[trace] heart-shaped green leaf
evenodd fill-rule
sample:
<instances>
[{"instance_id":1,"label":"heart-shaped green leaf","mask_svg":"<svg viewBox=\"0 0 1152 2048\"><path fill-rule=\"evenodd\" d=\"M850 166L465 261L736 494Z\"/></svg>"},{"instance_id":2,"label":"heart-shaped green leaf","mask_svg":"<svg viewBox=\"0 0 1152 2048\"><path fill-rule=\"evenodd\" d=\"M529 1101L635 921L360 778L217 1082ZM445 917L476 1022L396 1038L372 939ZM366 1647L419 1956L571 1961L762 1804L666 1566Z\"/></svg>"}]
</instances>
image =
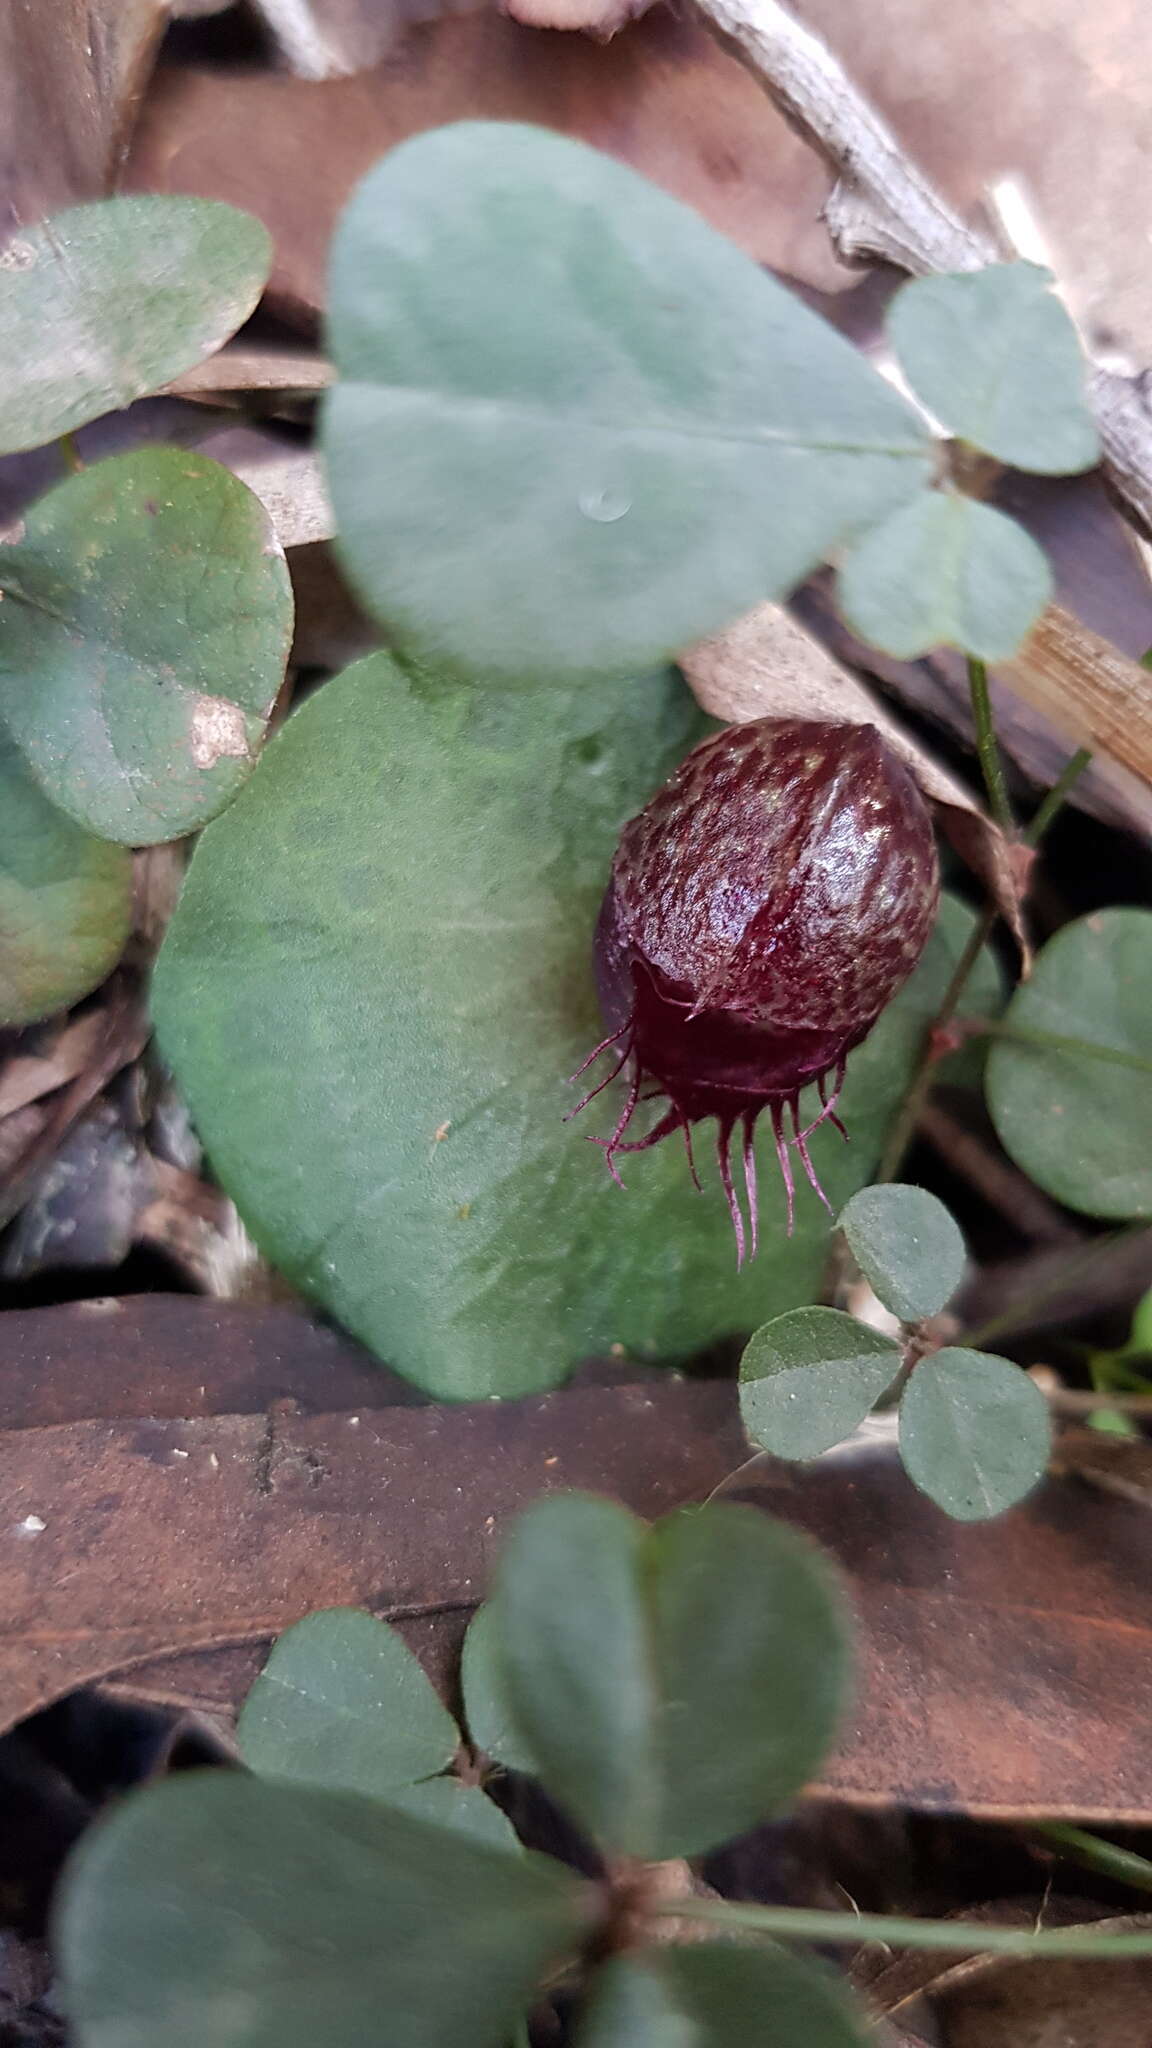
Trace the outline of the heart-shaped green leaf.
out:
<instances>
[{"instance_id":1,"label":"heart-shaped green leaf","mask_svg":"<svg viewBox=\"0 0 1152 2048\"><path fill-rule=\"evenodd\" d=\"M898 1374L901 1354L898 1344L849 1315L830 1308L812 1307L794 1310L765 1324L750 1340L741 1360L739 1398L744 1428L752 1442L784 1458L809 1460L850 1436Z\"/></svg>"},{"instance_id":2,"label":"heart-shaped green leaf","mask_svg":"<svg viewBox=\"0 0 1152 2048\"><path fill-rule=\"evenodd\" d=\"M54 807L33 781L17 749L0 726L0 1023L22 1026L79 1000L101 981L120 955L131 925L132 859L125 849L96 840Z\"/></svg>"},{"instance_id":3,"label":"heart-shaped green leaf","mask_svg":"<svg viewBox=\"0 0 1152 2048\"><path fill-rule=\"evenodd\" d=\"M948 490L925 492L871 529L843 560L839 580L840 607L853 630L876 647L901 658L914 658L942 645L951 645L982 659L1002 659L1015 652L1052 596L1052 575L1043 552L1016 521L976 500Z\"/></svg>"},{"instance_id":4,"label":"heart-shaped green leaf","mask_svg":"<svg viewBox=\"0 0 1152 2048\"><path fill-rule=\"evenodd\" d=\"M843 1984L830 1969L782 1950L756 1949L718 1942L665 1946L615 1957L596 1972L576 2036L576 2048L865 2048L865 2027Z\"/></svg>"},{"instance_id":5,"label":"heart-shaped green leaf","mask_svg":"<svg viewBox=\"0 0 1152 2048\"><path fill-rule=\"evenodd\" d=\"M510 1706L545 1786L607 1849L657 1860L704 1851L756 1824L801 1788L830 1743L844 1698L848 1660L847 1634L836 1587L823 1560L803 1537L749 1508L725 1505L682 1511L648 1528L612 1502L574 1493L541 1501L517 1519L501 1558L492 1599Z\"/></svg>"},{"instance_id":6,"label":"heart-shaped green leaf","mask_svg":"<svg viewBox=\"0 0 1152 2048\"><path fill-rule=\"evenodd\" d=\"M225 806L250 772L283 676L292 627L292 598L286 563L262 503L224 467L200 455L171 447L143 449L112 458L68 479L30 509L22 539L0 549L0 714L51 800L97 834L132 845L180 837Z\"/></svg>"},{"instance_id":7,"label":"heart-shaped green leaf","mask_svg":"<svg viewBox=\"0 0 1152 2048\"><path fill-rule=\"evenodd\" d=\"M967 1521L989 1519L1023 1499L1044 1475L1052 1439L1047 1405L1037 1385L1017 1366L997 1356L955 1346L932 1354L916 1365L900 1405L900 1453L911 1480L952 1518Z\"/></svg>"},{"instance_id":8,"label":"heart-shaped green leaf","mask_svg":"<svg viewBox=\"0 0 1152 2048\"><path fill-rule=\"evenodd\" d=\"M445 1828L458 1829L474 1838L502 1849L518 1852L520 1845L512 1825L497 1805L479 1786L465 1783L453 1775L425 1779L419 1783L392 1789L387 1795L388 1805Z\"/></svg>"},{"instance_id":9,"label":"heart-shaped green leaf","mask_svg":"<svg viewBox=\"0 0 1152 2048\"><path fill-rule=\"evenodd\" d=\"M470 2048L502 2048L544 1971L577 1942L584 1915L582 1887L555 1863L499 1849L364 1798L305 1785L278 1784L234 1772L181 1774L130 1798L86 1836L65 1877L57 1934L65 2003L78 2048L317 2048L357 2048L384 2039L390 2048L422 2048L467 2042Z\"/></svg>"},{"instance_id":10,"label":"heart-shaped green leaf","mask_svg":"<svg viewBox=\"0 0 1152 2048\"><path fill-rule=\"evenodd\" d=\"M1036 1035L1036 1042L997 1041L987 1062L987 1100L999 1137L1012 1158L1049 1194L1090 1215L1120 1219L1152 1216L1152 914L1138 909L1113 909L1087 916L1066 927L1039 952L1031 979L1016 991L1004 1020L1008 1029ZM1073 1042L1065 1045L1039 1042L1046 1038Z\"/></svg>"},{"instance_id":11,"label":"heart-shaped green leaf","mask_svg":"<svg viewBox=\"0 0 1152 2048\"><path fill-rule=\"evenodd\" d=\"M475 1750L508 1768L532 1774L535 1768L508 1702L506 1681L502 1670L496 1624L488 1603L484 1603L477 1611L467 1631L461 1655L460 1677L465 1719L470 1739Z\"/></svg>"},{"instance_id":12,"label":"heart-shaped green leaf","mask_svg":"<svg viewBox=\"0 0 1152 2048\"><path fill-rule=\"evenodd\" d=\"M446 1770L459 1744L459 1732L412 1652L394 1630L370 1614L354 1608L335 1608L314 1612L280 1636L241 1711L236 1732L244 1761L256 1772L387 1797L391 1791Z\"/></svg>"},{"instance_id":13,"label":"heart-shaped green leaf","mask_svg":"<svg viewBox=\"0 0 1152 2048\"><path fill-rule=\"evenodd\" d=\"M132 196L71 208L32 228L20 229L0 253L0 322L5 338L5 373L0 395L0 453L34 447L125 405L177 377L215 351L247 318L259 299L271 261L271 238L257 219L223 203L180 196Z\"/></svg>"},{"instance_id":14,"label":"heart-shaped green leaf","mask_svg":"<svg viewBox=\"0 0 1152 2048\"><path fill-rule=\"evenodd\" d=\"M426 134L393 151L359 186L336 233L328 324L340 381L325 403L324 439L343 556L360 590L404 645L463 671L513 675L622 673L658 660L799 580L838 541L906 499L927 477L930 444L918 418L847 342L690 211L607 156L539 128L467 122Z\"/></svg>"},{"instance_id":15,"label":"heart-shaped green leaf","mask_svg":"<svg viewBox=\"0 0 1152 2048\"><path fill-rule=\"evenodd\" d=\"M699 730L693 703L674 676L529 694L448 690L375 655L310 698L276 738L241 800L203 834L157 970L153 1002L162 1044L183 1085L216 1169L267 1252L386 1360L445 1399L524 1393L558 1382L580 1357L618 1342L647 1356L680 1356L812 1296L828 1238L816 1200L804 1203L796 1236L785 1237L783 1194L764 1172L761 1254L737 1275L730 1226L714 1165L696 1194L680 1147L666 1144L633 1164L622 1193L587 1138L612 1127L612 1102L564 1124L579 1094L566 1081L602 1034L592 979L592 935L619 828L673 768ZM860 1065L853 1145L818 1132L832 1200L844 1201L870 1170L902 1087L908 1020Z\"/></svg>"},{"instance_id":16,"label":"heart-shaped green leaf","mask_svg":"<svg viewBox=\"0 0 1152 2048\"><path fill-rule=\"evenodd\" d=\"M1028 471L1058 474L1080 471L1099 461L1099 442L1086 399L1085 365L1073 323L1053 292L1050 272L1023 261L989 266L979 271L923 278L907 284L895 298L889 316L889 332L902 367L917 394L955 436L1009 464Z\"/></svg>"},{"instance_id":17,"label":"heart-shaped green leaf","mask_svg":"<svg viewBox=\"0 0 1152 2048\"><path fill-rule=\"evenodd\" d=\"M862 1188L849 1202L839 1220L852 1254L881 1303L904 1322L912 1323L937 1313L948 1302L963 1278L966 1251L960 1229L942 1202L921 1188L892 1183Z\"/></svg>"}]
</instances>

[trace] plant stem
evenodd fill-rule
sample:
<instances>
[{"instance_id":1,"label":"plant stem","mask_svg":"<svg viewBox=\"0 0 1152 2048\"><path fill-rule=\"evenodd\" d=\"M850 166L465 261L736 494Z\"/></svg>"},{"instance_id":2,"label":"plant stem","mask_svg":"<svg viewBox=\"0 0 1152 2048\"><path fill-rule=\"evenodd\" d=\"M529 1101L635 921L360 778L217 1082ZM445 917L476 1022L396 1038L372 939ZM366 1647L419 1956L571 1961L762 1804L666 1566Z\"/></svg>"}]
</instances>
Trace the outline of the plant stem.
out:
<instances>
[{"instance_id":1,"label":"plant stem","mask_svg":"<svg viewBox=\"0 0 1152 2048\"><path fill-rule=\"evenodd\" d=\"M936 1058L934 1036L952 1019L973 968L996 923L997 913L991 906L983 912L959 958L934 1019L927 1032L919 1061L903 1104L890 1133L876 1177L878 1183L893 1180L912 1137L931 1086ZM1073 755L1027 826L1024 837L1030 845L1036 846L1050 826L1073 784L1091 761L1091 753L1083 747ZM974 666L981 671L983 699L988 714L990 746L1001 788L1003 781L991 718L984 665L969 660L970 680ZM976 708L976 687L973 683L973 704Z\"/></svg>"},{"instance_id":2,"label":"plant stem","mask_svg":"<svg viewBox=\"0 0 1152 2048\"><path fill-rule=\"evenodd\" d=\"M74 433L70 431L58 436L58 445L61 450L66 467L72 474L78 474L84 470L85 465L78 448Z\"/></svg>"},{"instance_id":3,"label":"plant stem","mask_svg":"<svg viewBox=\"0 0 1152 2048\"><path fill-rule=\"evenodd\" d=\"M1082 1866L1102 1873L1138 1889L1152 1892L1152 1861L1093 1834L1062 1823L1047 1823L1039 1826L1036 1831L1045 1842L1065 1851L1070 1860Z\"/></svg>"},{"instance_id":4,"label":"plant stem","mask_svg":"<svg viewBox=\"0 0 1152 2048\"><path fill-rule=\"evenodd\" d=\"M1012 835L1016 832L1008 796L1001 758L996 738L985 663L970 654L967 658L967 670L978 752L992 816L1005 833Z\"/></svg>"},{"instance_id":5,"label":"plant stem","mask_svg":"<svg viewBox=\"0 0 1152 2048\"><path fill-rule=\"evenodd\" d=\"M913 1136L920 1113L930 1088L937 1059L934 1037L952 1018L976 961L996 922L996 910L989 908L980 917L959 957L932 1023L928 1028L918 1063L899 1113L892 1127L876 1176L877 1183L890 1182L898 1170L905 1151Z\"/></svg>"},{"instance_id":6,"label":"plant stem","mask_svg":"<svg viewBox=\"0 0 1152 2048\"><path fill-rule=\"evenodd\" d=\"M748 1928L772 1937L854 1945L876 1940L892 1947L1025 1957L1071 1957L1152 1955L1152 1931L1114 1935L1093 1933L1090 1927L1036 1931L956 1922L747 1904L716 1900L687 1899L647 1908L651 1916L706 1921L728 1929Z\"/></svg>"},{"instance_id":7,"label":"plant stem","mask_svg":"<svg viewBox=\"0 0 1152 2048\"><path fill-rule=\"evenodd\" d=\"M1056 782L1048 792L1025 830L1024 839L1032 846L1038 845L1061 807L1071 787L1090 764L1093 757L1090 749L1082 747L1070 759Z\"/></svg>"}]
</instances>

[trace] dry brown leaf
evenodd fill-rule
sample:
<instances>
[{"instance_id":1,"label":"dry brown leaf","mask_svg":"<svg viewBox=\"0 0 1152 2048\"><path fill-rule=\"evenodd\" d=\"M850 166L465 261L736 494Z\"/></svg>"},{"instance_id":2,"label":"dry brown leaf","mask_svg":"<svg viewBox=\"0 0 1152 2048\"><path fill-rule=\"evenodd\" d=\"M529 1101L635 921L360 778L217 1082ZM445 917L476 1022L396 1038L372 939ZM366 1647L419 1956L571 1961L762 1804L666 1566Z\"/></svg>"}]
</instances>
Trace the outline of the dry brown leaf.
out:
<instances>
[{"instance_id":1,"label":"dry brown leaf","mask_svg":"<svg viewBox=\"0 0 1152 2048\"><path fill-rule=\"evenodd\" d=\"M1031 957L1022 911L1029 861L982 811L965 787L907 732L859 678L846 669L780 605L764 604L718 635L698 643L680 657L680 665L701 705L715 716L738 724L758 717L811 718L876 726L910 767L955 851L979 876L1016 937L1026 969Z\"/></svg>"},{"instance_id":2,"label":"dry brown leaf","mask_svg":"<svg viewBox=\"0 0 1152 2048\"><path fill-rule=\"evenodd\" d=\"M0 1069L0 1120L51 1093L73 1079L84 1070L103 1034L104 1022L98 1009L76 1017L60 1030L46 1049L34 1054L13 1055Z\"/></svg>"},{"instance_id":3,"label":"dry brown leaf","mask_svg":"<svg viewBox=\"0 0 1152 2048\"><path fill-rule=\"evenodd\" d=\"M1046 715L1076 743L1104 751L1147 784L1152 784L1152 674L1063 608L1049 605L1018 656L1000 666L1000 673L1029 702Z\"/></svg>"},{"instance_id":4,"label":"dry brown leaf","mask_svg":"<svg viewBox=\"0 0 1152 2048\"><path fill-rule=\"evenodd\" d=\"M102 197L108 189L126 138L135 100L143 85L166 18L165 0L12 0L0 10L0 130L4 148L0 164L0 243L16 228L69 205Z\"/></svg>"},{"instance_id":5,"label":"dry brown leaf","mask_svg":"<svg viewBox=\"0 0 1152 2048\"><path fill-rule=\"evenodd\" d=\"M1152 1681L1152 1593L1147 1570L1148 1509L1087 1488L1079 1480L1050 1478L1026 1502L987 1524L951 1522L910 1486L894 1448L864 1444L797 1467L763 1456L727 1482L721 1497L750 1502L807 1530L840 1561L857 1623L858 1658L855 1707L815 1790L853 1803L1012 1821L1060 1816L1108 1826L1147 1826L1152 1820L1152 1749L1147 1736L1147 1704Z\"/></svg>"}]
</instances>

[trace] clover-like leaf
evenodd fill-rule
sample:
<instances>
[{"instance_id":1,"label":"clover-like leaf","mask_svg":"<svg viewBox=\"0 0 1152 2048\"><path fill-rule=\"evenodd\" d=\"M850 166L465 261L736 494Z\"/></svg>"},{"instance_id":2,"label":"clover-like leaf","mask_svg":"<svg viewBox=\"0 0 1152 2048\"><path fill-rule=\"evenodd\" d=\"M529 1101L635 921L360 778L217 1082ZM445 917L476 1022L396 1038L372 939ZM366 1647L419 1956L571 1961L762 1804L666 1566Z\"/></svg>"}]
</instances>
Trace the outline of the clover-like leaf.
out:
<instances>
[{"instance_id":1,"label":"clover-like leaf","mask_svg":"<svg viewBox=\"0 0 1152 2048\"><path fill-rule=\"evenodd\" d=\"M323 434L344 559L361 592L402 644L463 671L524 677L625 672L655 662L802 578L835 543L905 500L928 475L927 429L852 346L696 215L611 158L541 128L465 122L416 137L388 155L359 186L335 235L328 328L340 380L326 401Z\"/></svg>"},{"instance_id":2,"label":"clover-like leaf","mask_svg":"<svg viewBox=\"0 0 1152 2048\"><path fill-rule=\"evenodd\" d=\"M847 1636L836 1587L823 1560L803 1537L749 1508L725 1505L682 1511L648 1528L615 1504L582 1494L545 1498L519 1517L501 1557L492 1600L510 1706L544 1786L604 1845L617 1853L660 1859L703 1851L754 1825L799 1790L827 1749L842 1705L847 1674Z\"/></svg>"},{"instance_id":3,"label":"clover-like leaf","mask_svg":"<svg viewBox=\"0 0 1152 2048\"><path fill-rule=\"evenodd\" d=\"M531 1774L535 1767L507 1699L507 1683L503 1673L496 1624L489 1603L484 1603L476 1612L466 1634L461 1655L460 1677L465 1719L469 1736L475 1750L508 1768Z\"/></svg>"},{"instance_id":4,"label":"clover-like leaf","mask_svg":"<svg viewBox=\"0 0 1152 2048\"><path fill-rule=\"evenodd\" d=\"M64 2000L77 2048L312 2048L360 2048L383 2037L391 2048L467 2042L470 2048L502 2048L545 1971L575 1946L586 1918L582 1885L549 1859L504 1850L365 1797L220 1771L180 1775L132 1796L86 1835L66 1874L56 1921Z\"/></svg>"},{"instance_id":5,"label":"clover-like leaf","mask_svg":"<svg viewBox=\"0 0 1152 2048\"><path fill-rule=\"evenodd\" d=\"M900 1453L906 1469L914 1484L954 1519L970 1521L992 1518L1022 1500L1044 1475L1052 1439L1047 1405L1037 1385L1017 1366L1000 1357L960 1347L948 1347L919 1362L905 1389L900 1408Z\"/></svg>"},{"instance_id":6,"label":"clover-like leaf","mask_svg":"<svg viewBox=\"0 0 1152 2048\"><path fill-rule=\"evenodd\" d=\"M271 241L263 225L249 214L219 202L190 197L145 195L108 199L66 210L33 227L19 229L0 253L0 321L5 339L5 372L0 394L0 453L35 447L127 404L170 381L214 352L255 309L270 267Z\"/></svg>"},{"instance_id":7,"label":"clover-like leaf","mask_svg":"<svg viewBox=\"0 0 1152 2048\"><path fill-rule=\"evenodd\" d=\"M372 1615L355 1608L331 1608L312 1613L279 1636L240 1713L237 1734L241 1753L248 1766L259 1773L382 1796L444 1771L459 1745L458 1729L400 1634Z\"/></svg>"},{"instance_id":8,"label":"clover-like leaf","mask_svg":"<svg viewBox=\"0 0 1152 2048\"><path fill-rule=\"evenodd\" d=\"M1118 908L1092 914L1065 927L1039 952L1031 979L1018 988L1003 1019L1007 1028L1024 1034L1018 1043L1009 1038L995 1042L987 1064L987 1100L999 1137L1010 1155L1048 1194L1089 1215L1118 1219L1152 1217L1152 915L1141 909Z\"/></svg>"},{"instance_id":9,"label":"clover-like leaf","mask_svg":"<svg viewBox=\"0 0 1152 2048\"><path fill-rule=\"evenodd\" d=\"M868 1186L852 1197L839 1219L851 1252L880 1302L904 1322L917 1322L943 1309L960 1284L965 1264L965 1245L960 1229L942 1202L922 1188L893 1183Z\"/></svg>"},{"instance_id":10,"label":"clover-like leaf","mask_svg":"<svg viewBox=\"0 0 1152 2048\"><path fill-rule=\"evenodd\" d=\"M982 659L1000 659L1015 653L1049 600L1053 588L1051 571L1043 552L1016 521L986 504L947 489L923 493L869 530L842 560L839 578L839 602L850 627L873 645L902 659L919 656L938 646L951 645Z\"/></svg>"},{"instance_id":11,"label":"clover-like leaf","mask_svg":"<svg viewBox=\"0 0 1152 2048\"><path fill-rule=\"evenodd\" d=\"M663 1946L615 1957L596 1972L576 2036L576 2048L865 2048L864 2022L841 1981L828 1967L778 1949L742 1947L732 1943L713 1942Z\"/></svg>"},{"instance_id":12,"label":"clover-like leaf","mask_svg":"<svg viewBox=\"0 0 1152 2048\"><path fill-rule=\"evenodd\" d=\"M832 1308L812 1307L794 1310L765 1324L750 1340L741 1360L739 1390L740 1410L746 1432L754 1443L786 1459L810 1459L840 1442L857 1427L898 1374L901 1350L893 1340L848 1315Z\"/></svg>"},{"instance_id":13,"label":"clover-like leaf","mask_svg":"<svg viewBox=\"0 0 1152 2048\"><path fill-rule=\"evenodd\" d=\"M889 332L902 367L916 393L955 436L1009 464L1028 471L1057 474L1080 471L1099 461L1099 442L1086 399L1085 363L1073 323L1052 289L1052 274L1029 261L994 264L977 271L918 279L902 287L889 313Z\"/></svg>"},{"instance_id":14,"label":"clover-like leaf","mask_svg":"<svg viewBox=\"0 0 1152 2048\"><path fill-rule=\"evenodd\" d=\"M294 613L287 567L263 505L228 469L194 452L164 446L133 451L99 463L59 485L30 509L21 539L0 547L0 711L37 779L55 804L99 836L133 845L181 837L226 805L252 769L284 671Z\"/></svg>"},{"instance_id":15,"label":"clover-like leaf","mask_svg":"<svg viewBox=\"0 0 1152 2048\"><path fill-rule=\"evenodd\" d=\"M17 749L0 726L0 1024L21 1025L40 1019L80 999L99 983L119 958L131 923L132 879L131 857L125 849L94 838L52 805L31 777Z\"/></svg>"}]
</instances>

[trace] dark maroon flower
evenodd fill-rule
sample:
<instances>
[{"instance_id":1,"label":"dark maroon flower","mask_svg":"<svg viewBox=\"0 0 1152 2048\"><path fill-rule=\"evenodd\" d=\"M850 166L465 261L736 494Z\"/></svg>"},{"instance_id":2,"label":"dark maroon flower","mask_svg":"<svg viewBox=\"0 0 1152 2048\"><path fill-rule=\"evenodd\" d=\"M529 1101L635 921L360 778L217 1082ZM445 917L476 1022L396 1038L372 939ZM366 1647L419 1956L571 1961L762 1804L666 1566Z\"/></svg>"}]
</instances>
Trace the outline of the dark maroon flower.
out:
<instances>
[{"instance_id":1,"label":"dark maroon flower","mask_svg":"<svg viewBox=\"0 0 1152 2048\"><path fill-rule=\"evenodd\" d=\"M746 1234L729 1158L731 1135L740 1124L753 1252L757 1228L753 1132L759 1114L769 1109L793 1227L793 1186L789 1146L795 1147L814 1191L825 1201L807 1149L811 1129L834 1114L848 1054L862 1041L919 959L934 924L940 890L934 840L927 808L910 773L873 726L765 719L731 727L701 744L622 833L597 928L595 951L599 995L608 1034L579 1072L608 1047L619 1048L615 1066L577 1107L581 1108L626 1069L628 1090L616 1128L601 1144L614 1179L616 1155L646 1149L679 1128L684 1131L692 1174L691 1125L715 1116L720 1169L742 1261ZM668 1106L645 1137L625 1141L638 1102L664 1097ZM823 1107L813 1124L801 1130L798 1095L815 1080Z\"/></svg>"}]
</instances>

